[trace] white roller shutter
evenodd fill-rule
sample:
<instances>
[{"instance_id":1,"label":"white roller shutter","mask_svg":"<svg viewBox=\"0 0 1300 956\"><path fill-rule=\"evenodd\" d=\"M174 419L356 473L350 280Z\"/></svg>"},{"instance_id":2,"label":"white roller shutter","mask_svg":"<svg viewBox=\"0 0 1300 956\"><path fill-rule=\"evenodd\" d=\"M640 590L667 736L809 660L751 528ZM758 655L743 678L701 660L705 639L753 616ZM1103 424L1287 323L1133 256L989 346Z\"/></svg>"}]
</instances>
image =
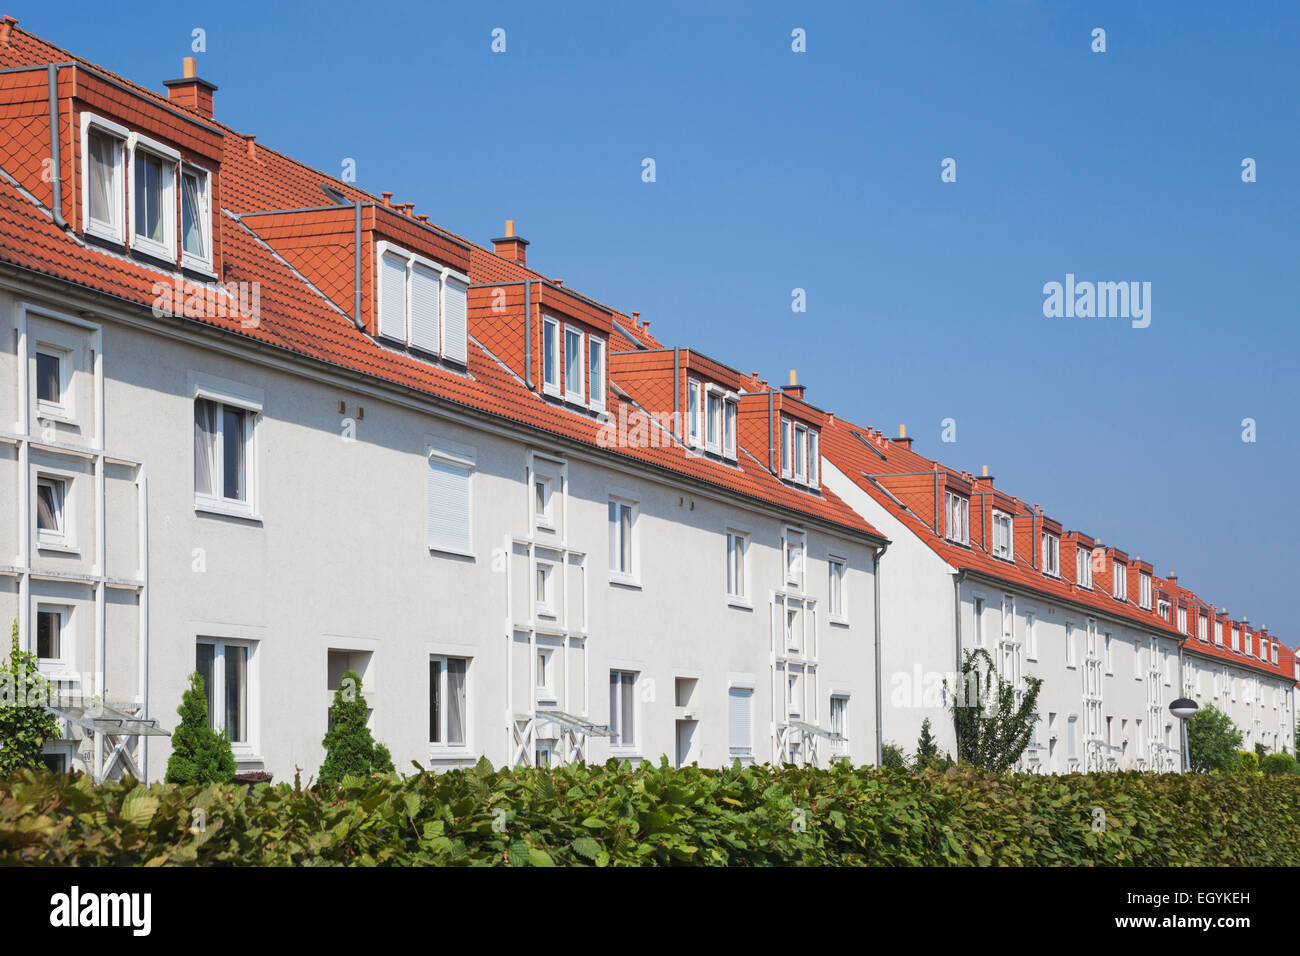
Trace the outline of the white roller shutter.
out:
<instances>
[{"instance_id":1,"label":"white roller shutter","mask_svg":"<svg viewBox=\"0 0 1300 956\"><path fill-rule=\"evenodd\" d=\"M729 690L729 747L732 752L750 752L752 748L752 688L732 687Z\"/></svg>"},{"instance_id":2,"label":"white roller shutter","mask_svg":"<svg viewBox=\"0 0 1300 956\"><path fill-rule=\"evenodd\" d=\"M378 308L379 313L377 326L379 335L404 342L406 341L406 258L386 251L381 257Z\"/></svg>"},{"instance_id":3,"label":"white roller shutter","mask_svg":"<svg viewBox=\"0 0 1300 956\"><path fill-rule=\"evenodd\" d=\"M440 349L440 272L417 262L412 267L410 289L410 345L436 355Z\"/></svg>"},{"instance_id":4,"label":"white roller shutter","mask_svg":"<svg viewBox=\"0 0 1300 956\"><path fill-rule=\"evenodd\" d=\"M427 483L428 545L431 550L466 552L471 551L470 532L470 484L471 466L433 456L429 458Z\"/></svg>"},{"instance_id":5,"label":"white roller shutter","mask_svg":"<svg viewBox=\"0 0 1300 956\"><path fill-rule=\"evenodd\" d=\"M443 285L444 296L443 301L444 312L443 319L443 357L465 365L467 358L467 285L461 280L449 274L445 278Z\"/></svg>"}]
</instances>

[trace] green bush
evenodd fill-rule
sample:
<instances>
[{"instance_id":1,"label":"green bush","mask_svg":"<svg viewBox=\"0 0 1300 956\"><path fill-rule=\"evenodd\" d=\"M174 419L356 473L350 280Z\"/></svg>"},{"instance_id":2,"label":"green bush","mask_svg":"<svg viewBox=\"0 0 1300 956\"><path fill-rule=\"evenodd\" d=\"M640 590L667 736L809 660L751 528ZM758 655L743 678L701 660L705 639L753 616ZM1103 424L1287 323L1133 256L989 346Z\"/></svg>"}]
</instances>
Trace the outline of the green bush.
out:
<instances>
[{"instance_id":1,"label":"green bush","mask_svg":"<svg viewBox=\"0 0 1300 956\"><path fill-rule=\"evenodd\" d=\"M218 733L211 728L207 700L202 677L196 672L190 676L190 688L183 693L182 702L178 710L181 721L171 737L172 751L168 761L165 778L168 783L178 784L230 782L237 769L229 739L224 732Z\"/></svg>"},{"instance_id":2,"label":"green bush","mask_svg":"<svg viewBox=\"0 0 1300 956\"><path fill-rule=\"evenodd\" d=\"M330 727L322 742L327 752L319 774L320 781L337 782L347 775L364 775L393 772L394 768L389 751L384 745L376 743L367 724L368 706L363 696L360 677L354 670L348 670L343 676L337 689L329 713Z\"/></svg>"},{"instance_id":3,"label":"green bush","mask_svg":"<svg viewBox=\"0 0 1300 956\"><path fill-rule=\"evenodd\" d=\"M1300 767L1294 757L1286 753L1277 753L1265 756L1260 762L1260 770L1267 775L1286 775L1300 773Z\"/></svg>"},{"instance_id":4,"label":"green bush","mask_svg":"<svg viewBox=\"0 0 1300 956\"><path fill-rule=\"evenodd\" d=\"M1248 751L1237 751L1239 761L1235 769L1236 772L1252 774L1259 772L1259 758L1254 752Z\"/></svg>"},{"instance_id":5,"label":"green bush","mask_svg":"<svg viewBox=\"0 0 1300 956\"><path fill-rule=\"evenodd\" d=\"M1186 721L1186 731L1191 769L1201 772L1213 770L1233 771L1238 768L1241 758L1237 749L1242 743L1242 734L1235 726L1230 717L1212 705L1207 704Z\"/></svg>"},{"instance_id":6,"label":"green bush","mask_svg":"<svg viewBox=\"0 0 1300 956\"><path fill-rule=\"evenodd\" d=\"M59 734L61 723L38 703L51 701L50 685L40 674L37 655L19 649L17 620L12 623L10 656L0 667L0 777L22 769L38 769L43 766L41 757L44 741Z\"/></svg>"},{"instance_id":7,"label":"green bush","mask_svg":"<svg viewBox=\"0 0 1300 956\"><path fill-rule=\"evenodd\" d=\"M1196 866L1300 864L1300 777L1128 772L1061 776L983 773L967 768L917 774L840 764L828 770L758 766L713 770L610 762L603 766L495 770L483 760L476 768L433 774L345 777L341 784L300 789L286 783L248 789L232 784L146 786L130 780L94 786L87 777L26 770L0 783L0 864L117 865L528 865L1036 865Z\"/></svg>"}]
</instances>

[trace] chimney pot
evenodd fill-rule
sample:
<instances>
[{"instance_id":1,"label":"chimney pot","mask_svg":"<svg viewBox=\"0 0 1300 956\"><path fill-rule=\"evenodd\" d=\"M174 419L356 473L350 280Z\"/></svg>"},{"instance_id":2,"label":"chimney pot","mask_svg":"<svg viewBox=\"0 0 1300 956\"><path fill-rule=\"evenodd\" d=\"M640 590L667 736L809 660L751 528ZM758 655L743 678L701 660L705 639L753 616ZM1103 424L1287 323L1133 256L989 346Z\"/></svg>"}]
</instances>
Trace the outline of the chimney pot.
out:
<instances>
[{"instance_id":1,"label":"chimney pot","mask_svg":"<svg viewBox=\"0 0 1300 956\"><path fill-rule=\"evenodd\" d=\"M17 26L18 20L11 16L6 15L0 23L0 46L8 47L13 27Z\"/></svg>"},{"instance_id":2,"label":"chimney pot","mask_svg":"<svg viewBox=\"0 0 1300 956\"><path fill-rule=\"evenodd\" d=\"M385 207L392 205L390 201L393 194L390 190L389 192L382 192L381 194L383 201Z\"/></svg>"},{"instance_id":3,"label":"chimney pot","mask_svg":"<svg viewBox=\"0 0 1300 956\"><path fill-rule=\"evenodd\" d=\"M641 323L639 317L641 312L637 311L631 312L635 327L641 327Z\"/></svg>"},{"instance_id":4,"label":"chimney pot","mask_svg":"<svg viewBox=\"0 0 1300 956\"><path fill-rule=\"evenodd\" d=\"M988 477L988 465L984 465L982 468L982 477Z\"/></svg>"},{"instance_id":5,"label":"chimney pot","mask_svg":"<svg viewBox=\"0 0 1300 956\"><path fill-rule=\"evenodd\" d=\"M505 237L508 238L514 237L515 233L515 220L505 220Z\"/></svg>"},{"instance_id":6,"label":"chimney pot","mask_svg":"<svg viewBox=\"0 0 1300 956\"><path fill-rule=\"evenodd\" d=\"M797 372L794 368L789 371L789 385L794 386L798 384L797 379Z\"/></svg>"},{"instance_id":7,"label":"chimney pot","mask_svg":"<svg viewBox=\"0 0 1300 956\"><path fill-rule=\"evenodd\" d=\"M899 424L899 438L904 440L907 436L907 429L905 424Z\"/></svg>"},{"instance_id":8,"label":"chimney pot","mask_svg":"<svg viewBox=\"0 0 1300 956\"><path fill-rule=\"evenodd\" d=\"M182 76L186 79L192 79L197 77L196 58L192 57L185 57L183 60L183 67Z\"/></svg>"},{"instance_id":9,"label":"chimney pot","mask_svg":"<svg viewBox=\"0 0 1300 956\"><path fill-rule=\"evenodd\" d=\"M197 76L196 60L192 57L185 57L182 62L182 77L163 82L167 89L169 102L195 112L207 119L213 118L213 94L219 87Z\"/></svg>"}]
</instances>

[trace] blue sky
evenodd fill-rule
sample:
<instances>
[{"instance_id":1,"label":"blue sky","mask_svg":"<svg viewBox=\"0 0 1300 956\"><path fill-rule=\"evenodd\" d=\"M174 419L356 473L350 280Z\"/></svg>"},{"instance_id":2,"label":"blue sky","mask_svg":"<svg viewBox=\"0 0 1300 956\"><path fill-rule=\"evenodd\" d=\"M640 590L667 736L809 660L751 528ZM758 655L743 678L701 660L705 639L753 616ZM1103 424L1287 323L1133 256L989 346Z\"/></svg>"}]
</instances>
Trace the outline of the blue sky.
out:
<instances>
[{"instance_id":1,"label":"blue sky","mask_svg":"<svg viewBox=\"0 0 1300 956\"><path fill-rule=\"evenodd\" d=\"M795 366L813 403L890 433L906 422L920 452L974 472L986 463L999 484L1075 528L1152 561L1206 598L1300 643L1300 590L1290 585L1298 526L1290 487L1300 469L1297 440L1297 187L1300 5L1285 4L1034 2L563 4L223 3L203 12L138 2L129 16L98 3L68 0L16 13L23 27L153 88L178 74L195 26L207 31L198 71L218 85L217 117L310 164L337 173L351 156L362 187L391 192L448 228L485 243L512 217L530 243L529 264L583 292L651 320L654 333L780 383ZM1044 318L1042 286L1069 273L1081 280L1151 282L1151 326L1141 330L1120 319ZM791 313L791 289L806 289L807 313ZM956 159L957 182L940 182L940 162ZM957 443L940 443L943 419L955 418ZM1258 182L1241 182L1244 157L1256 159ZM791 52L792 29L806 30L807 53ZM491 30L506 30L506 53L491 52ZM1257 421L1257 442L1241 441L1243 418ZM1095 27L1106 29L1106 53L1090 51ZM643 158L655 159L657 182L641 182Z\"/></svg>"}]
</instances>

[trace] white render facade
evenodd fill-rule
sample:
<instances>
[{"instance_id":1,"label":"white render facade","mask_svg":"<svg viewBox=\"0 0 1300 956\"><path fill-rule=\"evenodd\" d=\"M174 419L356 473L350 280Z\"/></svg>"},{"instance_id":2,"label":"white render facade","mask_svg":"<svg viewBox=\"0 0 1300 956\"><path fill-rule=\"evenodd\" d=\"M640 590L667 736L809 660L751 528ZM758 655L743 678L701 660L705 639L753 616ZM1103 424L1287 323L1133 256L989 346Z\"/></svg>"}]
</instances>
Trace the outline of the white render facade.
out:
<instances>
[{"instance_id":1,"label":"white render facade","mask_svg":"<svg viewBox=\"0 0 1300 956\"><path fill-rule=\"evenodd\" d=\"M618 757L717 766L740 760L825 763L841 754L858 763L875 760L874 539L482 415L151 316L87 292L6 277L0 296L0 432L0 555L0 619L18 621L22 646L42 653L42 669L61 686L173 729L182 691L197 665L209 677L214 724L231 734L240 770L267 770L280 780L319 768L332 688L348 667L360 672L376 738L390 746L397 768L468 766L484 755L496 765ZM166 738L84 734L73 726L46 748L78 769L162 778L169 752ZM839 614L830 613L831 559L842 572ZM729 547L744 546L738 582L728 588ZM242 446L242 461L221 444L200 448L197 433ZM57 401L49 401L50 355L60 360Z\"/></svg>"}]
</instances>

